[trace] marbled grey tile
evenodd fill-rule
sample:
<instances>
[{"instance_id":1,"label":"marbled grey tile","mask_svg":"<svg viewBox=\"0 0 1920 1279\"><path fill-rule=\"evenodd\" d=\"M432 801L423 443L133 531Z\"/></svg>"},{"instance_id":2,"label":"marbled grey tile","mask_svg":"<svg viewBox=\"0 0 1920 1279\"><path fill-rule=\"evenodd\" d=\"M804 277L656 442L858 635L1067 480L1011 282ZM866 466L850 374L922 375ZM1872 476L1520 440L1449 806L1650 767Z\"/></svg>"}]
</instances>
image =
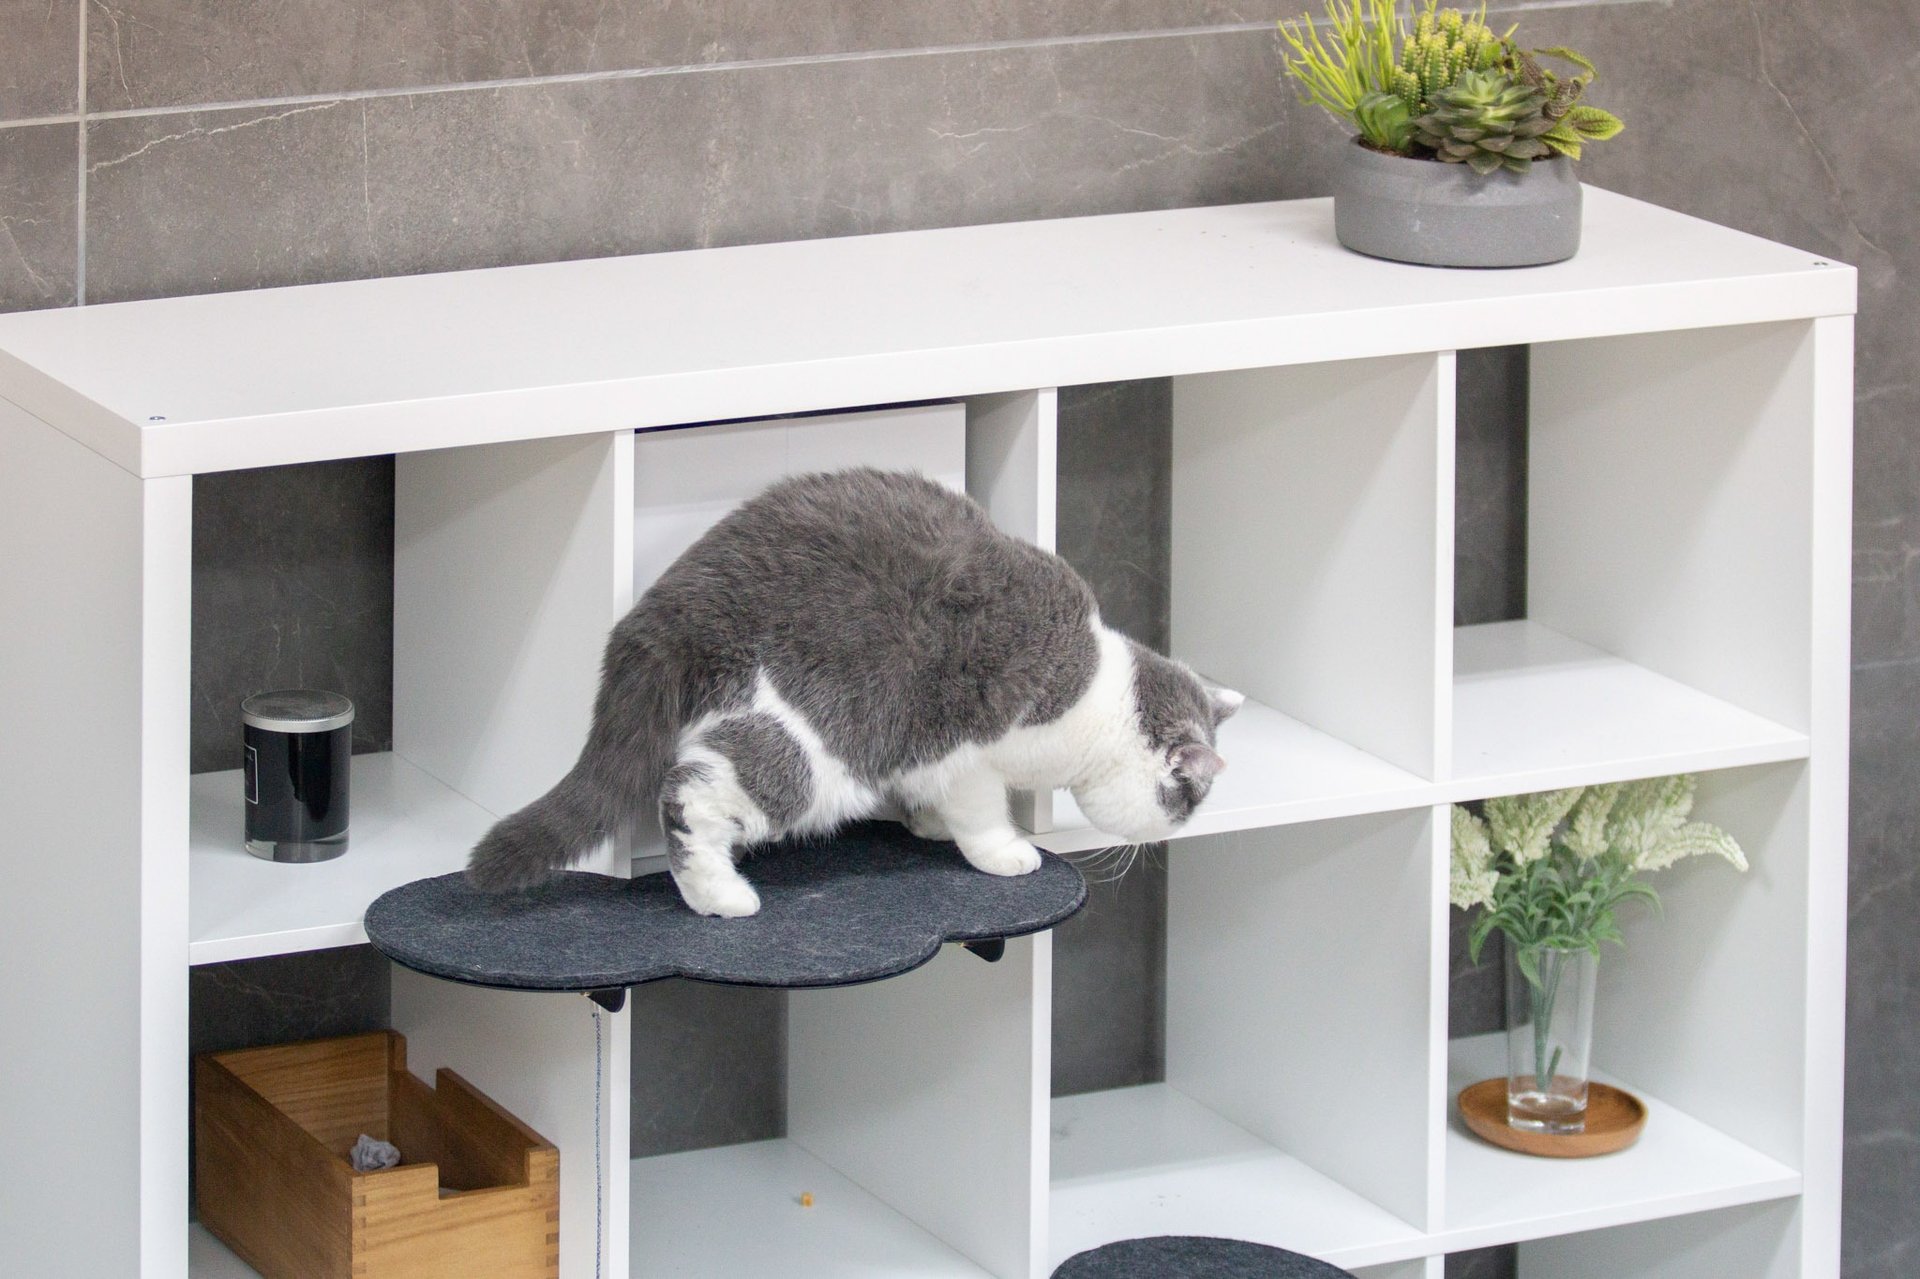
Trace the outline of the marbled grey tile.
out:
<instances>
[{"instance_id":1,"label":"marbled grey tile","mask_svg":"<svg viewBox=\"0 0 1920 1279\"><path fill-rule=\"evenodd\" d=\"M1846 1129L1843 1187L1843 1271L1851 1279L1894 1279L1915 1274L1920 1256L1920 1106L1916 1106L1911 1064L1920 1057L1920 948L1912 923L1920 911L1920 788L1915 778L1920 742L1920 661L1866 666L1855 671L1853 695L1854 770L1851 819Z\"/></svg>"},{"instance_id":2,"label":"marbled grey tile","mask_svg":"<svg viewBox=\"0 0 1920 1279\"><path fill-rule=\"evenodd\" d=\"M1273 36L1245 32L526 87L100 121L89 126L89 297L108 299L883 230L1249 200L1323 190L1337 135L1279 84Z\"/></svg>"},{"instance_id":3,"label":"marbled grey tile","mask_svg":"<svg viewBox=\"0 0 1920 1279\"><path fill-rule=\"evenodd\" d=\"M635 1157L780 1137L785 1131L786 992L708 985L675 979L632 989L632 1149Z\"/></svg>"},{"instance_id":4,"label":"marbled grey tile","mask_svg":"<svg viewBox=\"0 0 1920 1279\"><path fill-rule=\"evenodd\" d=\"M0 120L14 120L72 113L77 109L79 70L79 0L0 0L0 31L6 34L0 42Z\"/></svg>"},{"instance_id":5,"label":"marbled grey tile","mask_svg":"<svg viewBox=\"0 0 1920 1279\"><path fill-rule=\"evenodd\" d=\"M390 457L202 475L194 481L193 544L191 767L197 772L240 767L239 703L253 692L285 687L316 687L343 693L355 702L354 746L357 751L390 750L392 693L393 467Z\"/></svg>"},{"instance_id":6,"label":"marbled grey tile","mask_svg":"<svg viewBox=\"0 0 1920 1279\"><path fill-rule=\"evenodd\" d=\"M867 0L818 0L800 7L777 0L679 4L667 0L614 4L599 0L481 0L456 7L428 0L312 0L293 6L258 0L209 5L195 0L95 0L89 11L89 96L97 110L204 104L517 78L924 48L961 44L1087 36L1266 21L1299 11L1294 0L1001 0L957 4L934 0L879 4Z\"/></svg>"},{"instance_id":7,"label":"marbled grey tile","mask_svg":"<svg viewBox=\"0 0 1920 1279\"><path fill-rule=\"evenodd\" d=\"M1492 932L1483 945L1478 966L1469 957L1468 934L1477 914L1449 908L1450 944L1448 1034L1452 1039L1505 1030L1504 973L1505 938L1499 931Z\"/></svg>"},{"instance_id":8,"label":"marbled grey tile","mask_svg":"<svg viewBox=\"0 0 1920 1279\"><path fill-rule=\"evenodd\" d=\"M190 1051L197 1054L366 1032L388 1027L390 1014L390 964L369 946L353 946L196 967L190 970Z\"/></svg>"},{"instance_id":9,"label":"marbled grey tile","mask_svg":"<svg viewBox=\"0 0 1920 1279\"><path fill-rule=\"evenodd\" d=\"M1060 388L1057 513L1057 549L1093 586L1105 622L1151 648L1166 652L1169 632L1170 543L1171 381L1166 379Z\"/></svg>"},{"instance_id":10,"label":"marbled grey tile","mask_svg":"<svg viewBox=\"0 0 1920 1279\"><path fill-rule=\"evenodd\" d=\"M1165 971L1168 849L1165 844L1146 846L1128 860L1114 850L1077 859L1090 881L1089 901L1082 912L1054 930L1052 1093L1058 1096L1158 1081L1165 1078Z\"/></svg>"},{"instance_id":11,"label":"marbled grey tile","mask_svg":"<svg viewBox=\"0 0 1920 1279\"><path fill-rule=\"evenodd\" d=\"M76 301L77 261L77 125L56 124L0 129L0 312L69 305Z\"/></svg>"},{"instance_id":12,"label":"marbled grey tile","mask_svg":"<svg viewBox=\"0 0 1920 1279\"><path fill-rule=\"evenodd\" d=\"M1517 1279L1518 1273L1517 1249L1513 1244L1498 1247L1448 1255L1445 1259L1444 1271L1445 1279Z\"/></svg>"},{"instance_id":13,"label":"marbled grey tile","mask_svg":"<svg viewBox=\"0 0 1920 1279\"><path fill-rule=\"evenodd\" d=\"M1459 351L1457 359L1454 624L1467 625L1516 619L1525 616L1526 570L1528 351L1524 346Z\"/></svg>"}]
</instances>

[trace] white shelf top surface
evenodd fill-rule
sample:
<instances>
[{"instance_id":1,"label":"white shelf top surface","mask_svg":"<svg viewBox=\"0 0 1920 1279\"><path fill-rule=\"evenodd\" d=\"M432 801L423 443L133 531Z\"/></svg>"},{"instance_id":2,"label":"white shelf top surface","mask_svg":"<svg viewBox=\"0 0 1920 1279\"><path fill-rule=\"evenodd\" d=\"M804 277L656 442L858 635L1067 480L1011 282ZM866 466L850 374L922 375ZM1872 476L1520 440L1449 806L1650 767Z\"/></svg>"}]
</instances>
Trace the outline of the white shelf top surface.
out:
<instances>
[{"instance_id":1,"label":"white shelf top surface","mask_svg":"<svg viewBox=\"0 0 1920 1279\"><path fill-rule=\"evenodd\" d=\"M790 1140L772 1140L635 1160L631 1166L631 1275L636 1276L780 1276L792 1279L845 1279L849 1276L896 1276L900 1279L985 1279L988 1273ZM803 1193L814 1195L811 1208L799 1202Z\"/></svg>"},{"instance_id":2,"label":"white shelf top surface","mask_svg":"<svg viewBox=\"0 0 1920 1279\"><path fill-rule=\"evenodd\" d=\"M1413 1227L1163 1083L1055 1099L1052 1106L1050 1265L1107 1242L1148 1235L1185 1234L1240 1238L1313 1255L1348 1268L1425 1255L1424 1236Z\"/></svg>"},{"instance_id":3,"label":"white shelf top surface","mask_svg":"<svg viewBox=\"0 0 1920 1279\"><path fill-rule=\"evenodd\" d=\"M1455 632L1453 781L1446 789L1449 800L1520 793L1620 779L1750 765L1806 757L1808 736L1533 622L1519 621L1462 628Z\"/></svg>"},{"instance_id":4,"label":"white shelf top surface","mask_svg":"<svg viewBox=\"0 0 1920 1279\"><path fill-rule=\"evenodd\" d=\"M464 868L469 850L493 824L494 816L396 754L355 755L352 762L348 852L332 861L310 864L276 864L254 857L243 849L244 809L241 774L235 771L195 775L191 780L190 857L190 963L200 964L364 943L366 938L362 922L366 906L381 893L410 881Z\"/></svg>"},{"instance_id":5,"label":"white shelf top surface","mask_svg":"<svg viewBox=\"0 0 1920 1279\"><path fill-rule=\"evenodd\" d=\"M1649 1121L1639 1141L1625 1152L1587 1159L1545 1160L1500 1149L1471 1136L1452 1112L1446 1150L1447 1186L1443 1247L1451 1251L1564 1234L1795 1195L1802 1189L1801 1174L1630 1085L1596 1071L1596 1077L1634 1091L1648 1105ZM1494 1034L1453 1041L1450 1052L1449 1095L1483 1079L1505 1074L1504 1035Z\"/></svg>"},{"instance_id":6,"label":"white shelf top surface","mask_svg":"<svg viewBox=\"0 0 1920 1279\"><path fill-rule=\"evenodd\" d=\"M1336 245L1328 199L1209 207L700 250L100 305L0 316L0 394L144 477L895 401L1431 350L1436 337L1466 347L1852 313L1857 292L1851 267L1590 187L1582 252L1564 264L1502 272L1420 268L1362 257Z\"/></svg>"}]
</instances>

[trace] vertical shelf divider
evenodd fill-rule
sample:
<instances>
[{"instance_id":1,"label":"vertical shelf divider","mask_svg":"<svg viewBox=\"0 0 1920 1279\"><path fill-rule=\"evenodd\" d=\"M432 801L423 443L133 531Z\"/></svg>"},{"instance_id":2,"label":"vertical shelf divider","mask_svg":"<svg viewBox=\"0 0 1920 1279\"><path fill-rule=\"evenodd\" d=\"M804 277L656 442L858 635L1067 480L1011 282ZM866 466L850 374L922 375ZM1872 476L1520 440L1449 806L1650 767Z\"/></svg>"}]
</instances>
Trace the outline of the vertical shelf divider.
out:
<instances>
[{"instance_id":1,"label":"vertical shelf divider","mask_svg":"<svg viewBox=\"0 0 1920 1279\"><path fill-rule=\"evenodd\" d=\"M998 528L1048 551L1057 550L1058 389L1042 389L970 398L967 404L966 490L986 508ZM1011 798L1015 821L1028 833L1039 834L1054 830L1053 795L1018 792Z\"/></svg>"},{"instance_id":2,"label":"vertical shelf divider","mask_svg":"<svg viewBox=\"0 0 1920 1279\"><path fill-rule=\"evenodd\" d=\"M789 993L788 1127L790 1139L1000 1279L1044 1279L1046 1272L1052 976L1051 933L1009 940L1002 960L989 964L953 944L916 972L866 986Z\"/></svg>"},{"instance_id":3,"label":"vertical shelf divider","mask_svg":"<svg viewBox=\"0 0 1920 1279\"><path fill-rule=\"evenodd\" d=\"M1450 569L1451 541L1440 525L1452 499L1441 483L1450 480L1454 359L1451 351L1191 375L1174 379L1171 648L1203 674L1417 775L1438 778L1447 770L1451 603L1439 593Z\"/></svg>"},{"instance_id":4,"label":"vertical shelf divider","mask_svg":"<svg viewBox=\"0 0 1920 1279\"><path fill-rule=\"evenodd\" d=\"M633 600L634 436L624 432L402 455L396 462L395 751L500 816L543 794L572 764L588 730L605 635ZM426 1077L442 1064L453 1068L561 1148L560 1273L565 1279L613 1279L629 1266L630 1014L605 1012L579 996L487 991L423 977L394 968L393 1025L408 1036L410 1068ZM587 869L622 877L631 874L630 840L623 833L583 864Z\"/></svg>"}]
</instances>

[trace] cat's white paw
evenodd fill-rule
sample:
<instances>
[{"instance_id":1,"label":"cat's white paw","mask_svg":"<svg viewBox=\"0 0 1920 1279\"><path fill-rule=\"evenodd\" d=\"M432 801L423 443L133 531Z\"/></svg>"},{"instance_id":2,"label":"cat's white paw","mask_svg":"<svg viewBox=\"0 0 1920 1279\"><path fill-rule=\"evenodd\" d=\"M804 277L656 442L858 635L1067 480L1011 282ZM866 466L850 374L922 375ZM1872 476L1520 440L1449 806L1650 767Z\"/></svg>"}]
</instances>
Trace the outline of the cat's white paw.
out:
<instances>
[{"instance_id":1,"label":"cat's white paw","mask_svg":"<svg viewBox=\"0 0 1920 1279\"><path fill-rule=\"evenodd\" d=\"M1040 852L1029 842L1017 837L984 849L961 850L971 865L987 873L1003 876L1016 876L1028 874L1038 869L1041 863Z\"/></svg>"},{"instance_id":2,"label":"cat's white paw","mask_svg":"<svg viewBox=\"0 0 1920 1279\"><path fill-rule=\"evenodd\" d=\"M953 837L951 831L944 819L933 809L914 809L909 811L906 824L909 831L920 838L935 841L950 841Z\"/></svg>"},{"instance_id":3,"label":"cat's white paw","mask_svg":"<svg viewBox=\"0 0 1920 1279\"><path fill-rule=\"evenodd\" d=\"M744 877L735 874L727 877L712 876L678 881L682 896L690 908L701 915L735 918L757 914L761 903L757 892Z\"/></svg>"}]
</instances>

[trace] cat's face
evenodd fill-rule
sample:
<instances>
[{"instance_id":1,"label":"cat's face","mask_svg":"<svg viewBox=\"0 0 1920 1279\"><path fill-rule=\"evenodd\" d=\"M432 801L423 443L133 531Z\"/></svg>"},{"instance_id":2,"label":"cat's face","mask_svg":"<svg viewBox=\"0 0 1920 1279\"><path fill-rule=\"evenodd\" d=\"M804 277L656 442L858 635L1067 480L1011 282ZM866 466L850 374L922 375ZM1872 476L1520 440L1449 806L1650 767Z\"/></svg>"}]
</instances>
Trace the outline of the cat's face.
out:
<instances>
[{"instance_id":1,"label":"cat's face","mask_svg":"<svg viewBox=\"0 0 1920 1279\"><path fill-rule=\"evenodd\" d=\"M1132 689L1133 734L1118 747L1118 757L1094 779L1072 789L1076 802L1091 821L1101 829L1138 843L1165 840L1179 830L1209 793L1214 779L1227 763L1215 749L1217 727L1245 701L1241 694L1223 689L1209 689L1186 667L1130 642L1134 666Z\"/></svg>"}]
</instances>

